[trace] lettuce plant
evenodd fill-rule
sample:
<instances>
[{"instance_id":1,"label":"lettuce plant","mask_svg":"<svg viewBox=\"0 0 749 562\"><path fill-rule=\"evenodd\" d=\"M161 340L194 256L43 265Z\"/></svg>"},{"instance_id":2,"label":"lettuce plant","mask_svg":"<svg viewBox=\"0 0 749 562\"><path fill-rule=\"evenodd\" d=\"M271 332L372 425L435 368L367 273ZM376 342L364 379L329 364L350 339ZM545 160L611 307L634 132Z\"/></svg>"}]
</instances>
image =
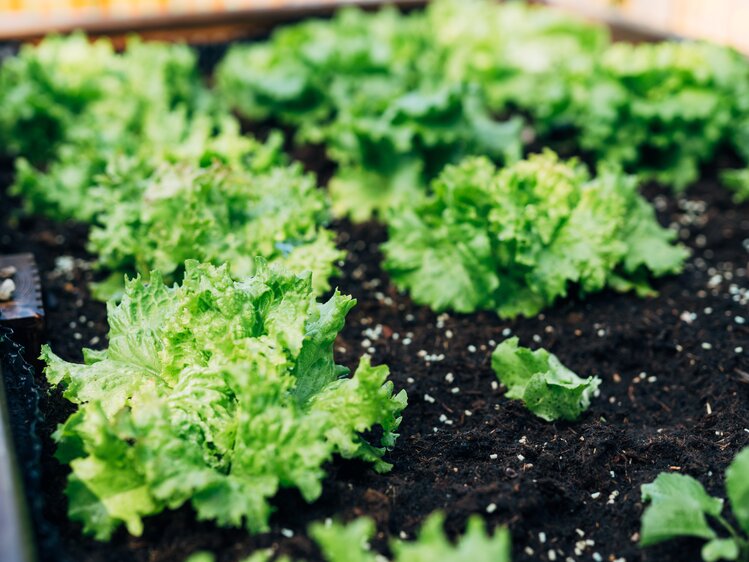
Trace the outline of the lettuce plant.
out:
<instances>
[{"instance_id":1,"label":"lettuce plant","mask_svg":"<svg viewBox=\"0 0 749 562\"><path fill-rule=\"evenodd\" d=\"M121 304L109 304L109 347L103 351L84 350L84 364L65 362L45 347L42 354L48 382L63 389L65 397L78 408L55 432L58 460L71 466L67 489L70 518L82 522L84 532L105 541L121 523L133 535L141 535L144 517L190 503L200 519L214 520L218 525L244 526L251 532L265 531L272 508L270 502L280 487L296 488L308 502L320 496L325 464L335 455L369 461L380 473L391 469L382 456L395 442L406 398L405 392L394 395L386 366L373 367L365 355L353 376L333 360L333 343L355 301L336 292L326 303L316 303L309 274L298 276L259 260L254 275L235 282L226 268L188 261L182 285L165 286L158 271L152 272L148 284L138 277L128 282ZM379 442L368 442L362 434L376 426L382 427Z\"/></svg>"},{"instance_id":2,"label":"lettuce plant","mask_svg":"<svg viewBox=\"0 0 749 562\"><path fill-rule=\"evenodd\" d=\"M432 184L433 194L420 204L393 213L389 222L389 241L382 246L385 256L384 266L399 289L408 290L415 301L438 310L469 312L482 309L496 310L501 317L532 316L573 290L583 295L609 287L619 291L636 290L639 295L653 294L647 277L680 272L688 251L672 244L675 233L658 225L653 208L637 193L636 179L613 170L602 170L594 179L574 160L563 162L550 150L500 170L484 157L469 158L456 166L448 166Z\"/></svg>"},{"instance_id":3,"label":"lettuce plant","mask_svg":"<svg viewBox=\"0 0 749 562\"><path fill-rule=\"evenodd\" d=\"M309 21L278 30L268 42L233 47L217 71L217 84L225 100L251 119L275 119L297 128L297 141L325 143L329 156L340 165L330 185L335 212L348 215L358 222L423 197L427 182L447 164L467 154L486 154L501 160L515 160L520 152L521 120L515 119L504 122L496 121L487 108L480 89L462 81L447 81L443 74L442 53L434 43L428 21L421 12L405 16L390 8L373 14L353 9L340 11L331 21Z\"/></svg>"},{"instance_id":4,"label":"lettuce plant","mask_svg":"<svg viewBox=\"0 0 749 562\"><path fill-rule=\"evenodd\" d=\"M38 46L24 46L18 57L8 59L0 70L0 140L7 151L17 156L15 184L11 193L23 196L27 210L42 213L57 219L91 220L97 209L91 205L87 192L97 174L105 171L108 162L115 156L143 153L158 159L164 148L195 139L193 129L209 133L225 124L221 122L225 114L202 85L196 66L196 56L188 46L141 42L137 39L130 39L123 54L116 53L107 39L91 42L81 33L66 37L48 37ZM197 115L208 123L193 122Z\"/></svg>"},{"instance_id":5,"label":"lettuce plant","mask_svg":"<svg viewBox=\"0 0 749 562\"><path fill-rule=\"evenodd\" d=\"M481 517L474 515L468 521L465 533L453 544L448 540L443 529L444 516L440 513L434 513L426 521L414 541L396 539L392 540L390 545L393 556L387 559L371 551L368 546L368 542L375 534L375 524L370 518L359 518L347 524L334 523L326 524L314 523L309 530L319 547L326 562L375 562L389 560L395 562L511 562L511 543L509 531L504 527L498 528L492 537L488 535ZM260 551L243 560L246 562L269 562L272 558L272 553L268 551ZM207 553L197 553L189 558L187 562L214 562L213 556ZM277 562L291 562L288 557L280 557Z\"/></svg>"},{"instance_id":6,"label":"lettuce plant","mask_svg":"<svg viewBox=\"0 0 749 562\"><path fill-rule=\"evenodd\" d=\"M724 500L710 496L699 481L687 475L672 473L661 473L654 482L642 486L642 499L649 504L643 513L640 546L648 546L680 537L695 537L707 541L701 551L704 562L714 562L720 560L732 560L749 561L749 477L749 446L737 455L726 471L725 487L739 531L723 516ZM723 536L718 535L710 521L723 530Z\"/></svg>"},{"instance_id":7,"label":"lettuce plant","mask_svg":"<svg viewBox=\"0 0 749 562\"><path fill-rule=\"evenodd\" d=\"M328 218L328 203L324 192L317 188L313 175L303 173L300 165L271 167L261 172L252 172L221 164L199 167L188 160L171 164L165 163L156 169L129 162L100 179L99 187L91 193L102 202L102 210L90 234L89 249L98 256L99 267L113 272L108 280L96 286L95 295L100 298L114 297L121 293L124 274L147 276L149 271L158 270L167 281L180 280L185 260L194 259L219 265L228 262L232 275L245 278L255 271L255 255L280 264L297 273L311 270L314 292L321 294L330 288L328 280L337 270L334 264L346 254L336 248L332 231L323 228Z\"/></svg>"},{"instance_id":8,"label":"lettuce plant","mask_svg":"<svg viewBox=\"0 0 749 562\"><path fill-rule=\"evenodd\" d=\"M580 130L579 144L599 160L621 164L628 170L639 175L680 189L697 179L700 165L711 160L719 148L739 143L749 128L749 63L737 51L706 43L665 42L632 46L621 42L610 46L603 55L598 69L589 74L585 82L577 86L571 120Z\"/></svg>"},{"instance_id":9,"label":"lettuce plant","mask_svg":"<svg viewBox=\"0 0 749 562\"><path fill-rule=\"evenodd\" d=\"M533 351L527 348L518 346L518 338L514 337L504 341L498 345L492 355L492 367L501 383L508 387L507 398L522 400L527 408L536 415L547 421L553 421L559 419L574 421L589 407L591 399L601 382L599 378L591 376L583 379L562 364L556 356L543 349Z\"/></svg>"},{"instance_id":10,"label":"lettuce plant","mask_svg":"<svg viewBox=\"0 0 749 562\"><path fill-rule=\"evenodd\" d=\"M575 89L596 69L596 62L610 42L607 28L575 18L561 11L517 2L499 3L488 0L440 0L429 4L426 15L433 33L436 51L443 53L443 74L452 82L475 82L484 93L487 103L494 113L520 109L531 117L536 131L543 134L561 124L561 119L572 103Z\"/></svg>"}]
</instances>

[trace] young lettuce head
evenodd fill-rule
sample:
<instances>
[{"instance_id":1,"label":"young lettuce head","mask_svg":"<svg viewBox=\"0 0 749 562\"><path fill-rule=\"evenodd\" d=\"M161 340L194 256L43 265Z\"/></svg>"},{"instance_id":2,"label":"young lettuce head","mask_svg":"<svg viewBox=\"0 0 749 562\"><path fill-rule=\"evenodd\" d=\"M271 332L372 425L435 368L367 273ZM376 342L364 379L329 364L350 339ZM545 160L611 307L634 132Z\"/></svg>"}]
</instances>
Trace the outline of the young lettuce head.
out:
<instances>
[{"instance_id":1,"label":"young lettuce head","mask_svg":"<svg viewBox=\"0 0 749 562\"><path fill-rule=\"evenodd\" d=\"M394 445L406 400L405 391L394 394L386 366L372 366L366 355L352 377L333 359L333 343L355 301L337 292L327 302L316 303L309 275L296 275L259 260L254 275L235 281L226 268L187 261L183 283L169 287L163 284L158 270L151 273L149 283L138 277L128 282L120 304L109 303L109 347L101 351L84 350L84 364L68 363L44 347L45 375L78 408L53 434L58 444L57 458L71 467L67 490L70 517L82 523L85 532L105 541L123 523L131 534L141 535L145 517L189 503L200 519L212 520L223 526L245 526L250 532L266 531L271 510L270 501L280 488L296 488L308 502L322 494L323 465L335 455L369 461L378 472L391 468L382 455ZM382 436L371 444L362 434L378 425Z\"/></svg>"},{"instance_id":2,"label":"young lettuce head","mask_svg":"<svg viewBox=\"0 0 749 562\"><path fill-rule=\"evenodd\" d=\"M637 191L636 179L615 170L603 169L595 179L576 160L563 161L550 150L499 170L486 157L467 158L457 166L448 166L432 184L432 194L421 203L392 213L389 222L389 241L383 245L385 268L399 288L408 290L415 301L439 310L471 311L494 310L502 317L533 316L573 290L584 295L609 287L620 291L635 290L642 295L653 293L647 278L680 272L688 251L672 242L677 234L659 225L653 209Z\"/></svg>"}]
</instances>

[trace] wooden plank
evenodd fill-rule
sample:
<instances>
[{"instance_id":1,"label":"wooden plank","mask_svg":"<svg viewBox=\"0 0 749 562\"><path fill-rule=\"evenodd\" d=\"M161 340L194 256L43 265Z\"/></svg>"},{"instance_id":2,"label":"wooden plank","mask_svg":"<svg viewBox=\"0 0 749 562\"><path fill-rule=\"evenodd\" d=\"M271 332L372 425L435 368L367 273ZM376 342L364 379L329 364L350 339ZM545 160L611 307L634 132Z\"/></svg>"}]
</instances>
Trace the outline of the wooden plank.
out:
<instances>
[{"instance_id":1,"label":"wooden plank","mask_svg":"<svg viewBox=\"0 0 749 562\"><path fill-rule=\"evenodd\" d=\"M381 0L329 0L313 2L284 2L252 8L239 8L232 10L190 11L163 14L158 12L146 15L128 14L106 17L98 10L83 10L79 12L64 12L43 14L27 12L13 14L5 13L0 19L0 40L34 40L52 32L65 33L81 29L93 34L114 34L128 32L151 32L161 30L189 29L202 30L227 26L232 30L245 25L251 29L260 26L267 28L274 23L310 16L328 14L344 6L357 6L365 8L374 8L386 3ZM397 0L387 3L405 7L413 7L426 4L426 0Z\"/></svg>"}]
</instances>

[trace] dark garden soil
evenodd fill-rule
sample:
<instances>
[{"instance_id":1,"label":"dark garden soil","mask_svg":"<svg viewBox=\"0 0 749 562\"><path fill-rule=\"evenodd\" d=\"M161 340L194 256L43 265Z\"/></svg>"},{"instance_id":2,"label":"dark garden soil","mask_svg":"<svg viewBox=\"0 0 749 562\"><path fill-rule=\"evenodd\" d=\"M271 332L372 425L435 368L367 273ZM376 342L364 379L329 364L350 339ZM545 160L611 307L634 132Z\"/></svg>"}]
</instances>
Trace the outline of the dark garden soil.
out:
<instances>
[{"instance_id":1,"label":"dark garden soil","mask_svg":"<svg viewBox=\"0 0 749 562\"><path fill-rule=\"evenodd\" d=\"M658 297L642 299L607 291L583 300L568 299L535 318L501 322L494 314L438 315L400 295L381 270L378 244L387 237L382 225L335 223L339 244L349 253L338 286L359 299L336 345L337 360L353 368L363 352L390 366L396 389L405 388L410 396L396 449L388 456L394 467L391 473L379 476L362 463L337 461L330 465L322 499L309 506L293 491L278 495L271 533L250 538L243 530L218 529L210 523L196 523L189 507L148 519L144 536L135 538L120 530L109 544L82 538L79 525L68 522L63 491L67 470L54 459L50 433L72 410L57 392L43 392L43 469L47 520L59 533L60 545L52 559L82 562L176 562L198 549L217 551L222 562L234 561L262 546L314 561L320 558L304 531L310 522L331 517L346 519L365 514L376 519L379 532L372 546L383 552L390 537L412 536L429 513L443 509L451 535L461 531L469 514L481 513L491 526L509 525L514 540L514 560L578 560L685 562L699 559L699 543L686 540L642 551L636 545L642 507L638 488L662 471L677 471L698 477L712 494L723 495L723 472L737 451L749 443L749 325L747 263L749 256L749 205L735 206L714 179L707 179L677 198L663 188L645 188L663 224L676 223L693 254L684 273L658 282ZM90 298L86 284L93 278L93 257L85 251L86 227L72 223L58 224L36 217L13 220L17 202L3 194L0 212L0 253L34 252L42 272L49 337L53 350L67 360L81 360L81 346L106 346L106 308ZM493 345L512 333L525 345L546 347L580 375L595 374L602 378L601 393L579 423L545 423L505 396L489 364ZM299 153L327 175L319 150ZM10 164L3 162L2 185L8 186Z\"/></svg>"}]
</instances>

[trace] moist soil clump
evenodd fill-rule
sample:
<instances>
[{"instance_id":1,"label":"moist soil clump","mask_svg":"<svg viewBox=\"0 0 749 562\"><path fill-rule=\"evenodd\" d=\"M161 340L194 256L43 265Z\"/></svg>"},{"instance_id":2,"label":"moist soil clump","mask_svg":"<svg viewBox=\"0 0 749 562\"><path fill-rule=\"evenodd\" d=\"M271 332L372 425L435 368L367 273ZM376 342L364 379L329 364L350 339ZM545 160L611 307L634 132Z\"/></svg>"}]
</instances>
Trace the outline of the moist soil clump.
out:
<instances>
[{"instance_id":1,"label":"moist soil clump","mask_svg":"<svg viewBox=\"0 0 749 562\"><path fill-rule=\"evenodd\" d=\"M380 476L364 464L340 460L330 464L321 499L308 506L295 491L283 491L276 499L271 532L253 537L240 529L219 529L212 524L196 522L190 507L146 519L143 537L132 537L120 529L108 544L81 537L81 526L67 520L64 487L68 469L53 458L52 432L73 408L36 373L41 390L42 468L46 524L55 529L60 541L49 559L83 562L177 562L198 549L215 551L220 561L234 561L263 546L313 562L322 559L305 531L311 521L367 515L377 521L378 533L371 546L385 553L390 537L413 536L429 513L442 509L451 536L461 532L469 514L481 513L491 527L508 524L513 537L514 561L576 560L687 562L699 560L699 541L679 540L641 551L637 545L641 512L640 486L666 470L696 476L713 495L724 496L724 470L749 438L749 345L747 259L749 255L749 205L735 205L712 171L682 196L652 185L643 190L656 207L661 224L678 226L680 238L693 252L683 273L657 282L658 295L649 299L606 291L584 299L568 298L534 318L503 321L489 311L467 315L433 313L397 291L380 267L379 244L386 239L386 229L375 222L355 226L346 221L335 222L339 246L348 252L341 277L333 282L359 300L336 344L337 361L354 368L362 353L370 353L375 364L388 363L396 388L405 388L410 396L396 448L387 456L394 469ZM3 202L0 212L0 252L34 252L42 275L49 340L53 350L66 360L81 360L81 347L106 347L106 307L89 296L88 283L97 276L94 257L85 250L87 226L71 222L57 223L38 217L17 218L21 203L7 195L11 162L0 162ZM523 346L547 348L581 376L596 375L602 379L600 393L578 423L545 423L515 401L507 401L489 362L494 345L514 334ZM332 168L316 149L294 151L311 168L328 177Z\"/></svg>"}]
</instances>

